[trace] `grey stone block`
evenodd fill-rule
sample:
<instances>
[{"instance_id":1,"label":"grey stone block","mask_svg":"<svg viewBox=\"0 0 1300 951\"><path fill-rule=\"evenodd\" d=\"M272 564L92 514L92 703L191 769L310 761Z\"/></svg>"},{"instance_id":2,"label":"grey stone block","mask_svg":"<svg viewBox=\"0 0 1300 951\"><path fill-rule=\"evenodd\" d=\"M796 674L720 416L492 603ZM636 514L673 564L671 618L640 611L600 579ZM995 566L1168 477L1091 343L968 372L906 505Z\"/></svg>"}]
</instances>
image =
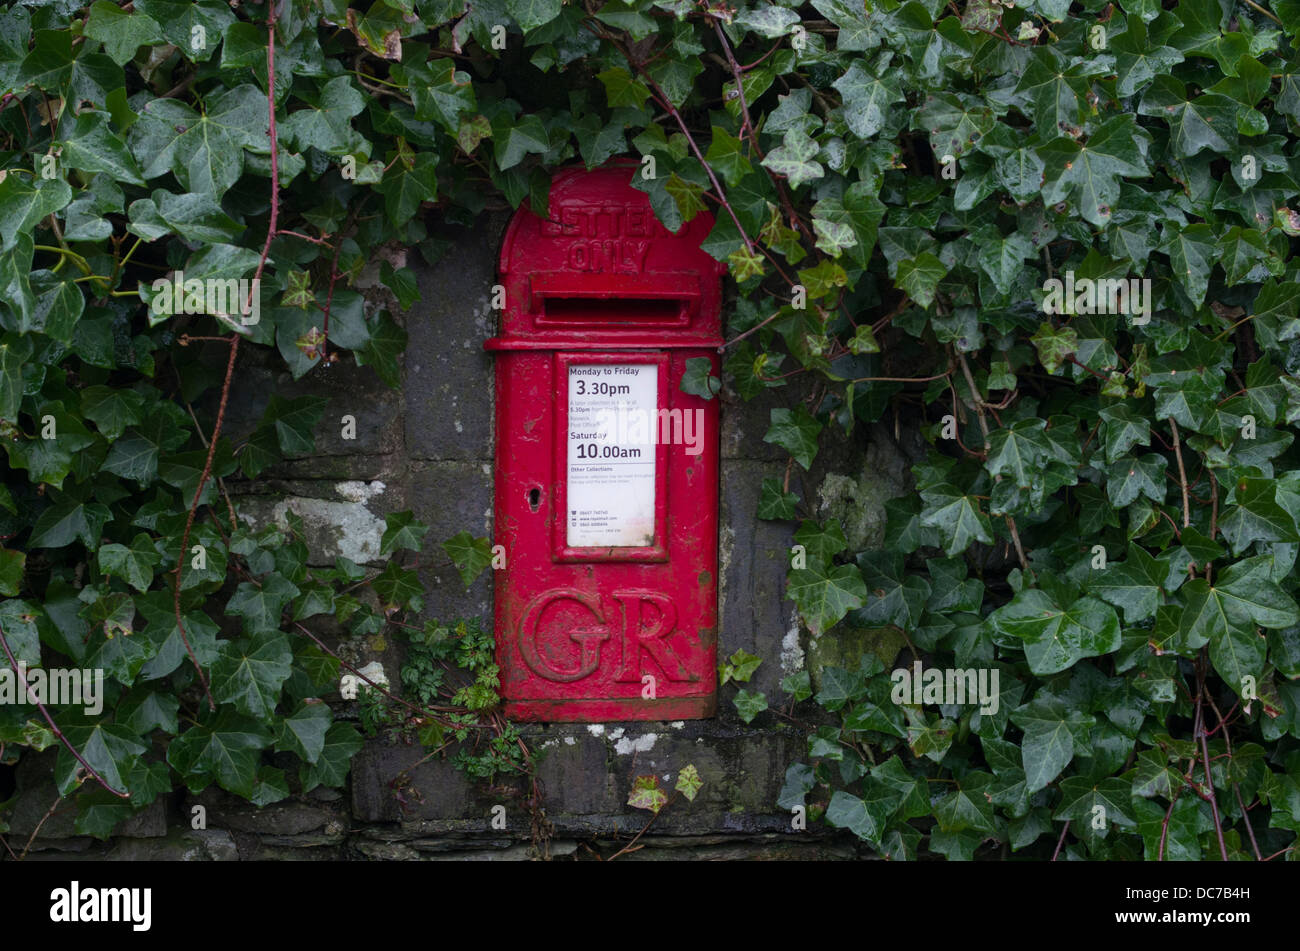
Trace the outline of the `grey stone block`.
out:
<instances>
[{"instance_id":1,"label":"grey stone block","mask_svg":"<svg viewBox=\"0 0 1300 951\"><path fill-rule=\"evenodd\" d=\"M802 657L791 603L785 597L786 580L794 523L757 520L756 515L763 476L781 478L784 466L730 459L723 464L720 518L720 625L718 645L719 663L740 648L764 660L745 688L765 692L771 702L777 702L781 677L799 667ZM729 685L721 688L719 711L724 720L736 719L730 699L736 688Z\"/></svg>"},{"instance_id":2,"label":"grey stone block","mask_svg":"<svg viewBox=\"0 0 1300 951\"><path fill-rule=\"evenodd\" d=\"M187 797L184 813L187 817L192 814L193 807L201 805L206 811L206 822L209 829L225 829L271 836L289 836L319 833L329 836L342 836L348 826L348 817L339 809L318 804L288 800L260 807L226 794L215 787L210 787L199 795Z\"/></svg>"},{"instance_id":3,"label":"grey stone block","mask_svg":"<svg viewBox=\"0 0 1300 951\"><path fill-rule=\"evenodd\" d=\"M490 627L492 615L492 570L485 570L467 591L459 573L440 547L440 543L463 530L479 537L492 537L493 484L490 464L480 462L426 462L412 468L410 506L417 518L431 526L425 542L426 556L421 559L419 575L426 592L425 615L447 621L460 617L479 617Z\"/></svg>"},{"instance_id":4,"label":"grey stone block","mask_svg":"<svg viewBox=\"0 0 1300 951\"><path fill-rule=\"evenodd\" d=\"M490 309L492 286L497 283L496 262L503 219L492 219L486 227L457 237L454 244L433 269L417 268L421 299L405 317L409 340L405 358L406 444L412 458L446 460L491 459L494 399L492 357L482 347L484 340L496 333L496 312Z\"/></svg>"}]
</instances>

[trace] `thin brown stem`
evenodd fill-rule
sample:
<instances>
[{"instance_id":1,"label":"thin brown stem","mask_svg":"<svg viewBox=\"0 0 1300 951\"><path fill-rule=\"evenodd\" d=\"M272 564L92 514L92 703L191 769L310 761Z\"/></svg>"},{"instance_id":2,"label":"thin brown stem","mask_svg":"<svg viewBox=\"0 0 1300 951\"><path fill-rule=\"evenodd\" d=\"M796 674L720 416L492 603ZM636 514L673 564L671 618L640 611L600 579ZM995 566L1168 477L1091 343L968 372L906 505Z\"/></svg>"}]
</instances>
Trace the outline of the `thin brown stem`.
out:
<instances>
[{"instance_id":1,"label":"thin brown stem","mask_svg":"<svg viewBox=\"0 0 1300 951\"><path fill-rule=\"evenodd\" d=\"M1179 472L1179 483L1181 491L1183 508L1183 528L1190 526L1190 508L1189 489L1183 457L1181 451L1181 446L1179 432L1175 418L1169 417L1172 436L1172 448L1176 458Z\"/></svg>"},{"instance_id":2,"label":"thin brown stem","mask_svg":"<svg viewBox=\"0 0 1300 951\"><path fill-rule=\"evenodd\" d=\"M25 859L37 838L41 829L46 822L56 811L59 803L63 801L63 796L56 794L56 798L49 808L36 825L31 834L21 854L18 858L19 862Z\"/></svg>"},{"instance_id":3,"label":"thin brown stem","mask_svg":"<svg viewBox=\"0 0 1300 951\"><path fill-rule=\"evenodd\" d=\"M957 351L957 358L969 388L980 428L985 440L986 448L988 444L989 430L985 414L985 404L976 385L974 378L964 354ZM1010 515L1005 515L1006 521L1022 570L1029 571L1029 566L1027 560L1014 518ZM1001 476L997 475L994 480L1001 483Z\"/></svg>"},{"instance_id":4,"label":"thin brown stem","mask_svg":"<svg viewBox=\"0 0 1300 951\"><path fill-rule=\"evenodd\" d=\"M1056 861L1061 850L1070 826L1071 821L1067 819L1058 839L1057 844L1053 853L1051 861L1055 862Z\"/></svg>"},{"instance_id":5,"label":"thin brown stem","mask_svg":"<svg viewBox=\"0 0 1300 951\"><path fill-rule=\"evenodd\" d=\"M95 769L86 762L56 724L45 705L32 692L11 649L2 627L0 627L0 645L10 666L18 677L23 692L39 710L57 739L68 749L71 754L86 771L88 775L95 779L103 788L119 798L129 799L130 793L117 790L110 786Z\"/></svg>"}]
</instances>

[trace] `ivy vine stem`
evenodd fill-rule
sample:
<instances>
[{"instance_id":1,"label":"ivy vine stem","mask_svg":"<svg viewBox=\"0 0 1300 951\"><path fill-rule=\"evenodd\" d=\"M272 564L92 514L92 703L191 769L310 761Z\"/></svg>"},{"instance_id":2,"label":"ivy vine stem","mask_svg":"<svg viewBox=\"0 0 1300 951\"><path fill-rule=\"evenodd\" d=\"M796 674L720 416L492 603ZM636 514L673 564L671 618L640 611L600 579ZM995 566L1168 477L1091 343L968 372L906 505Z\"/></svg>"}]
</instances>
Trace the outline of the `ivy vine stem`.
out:
<instances>
[{"instance_id":1,"label":"ivy vine stem","mask_svg":"<svg viewBox=\"0 0 1300 951\"><path fill-rule=\"evenodd\" d=\"M1207 735L1205 728L1203 700L1206 695L1205 680L1207 660L1207 648L1203 647L1196 663L1197 690L1193 730L1200 747L1202 756L1206 790L1205 796L1211 807L1212 818L1222 859L1228 862L1228 855L1211 772Z\"/></svg>"},{"instance_id":2,"label":"ivy vine stem","mask_svg":"<svg viewBox=\"0 0 1300 951\"><path fill-rule=\"evenodd\" d=\"M977 414L977 419L987 447L990 432L985 415L985 406L964 353L956 351L957 358L969 388L973 404ZM1005 518L1022 570L1029 571L1029 566L1014 518L1008 513ZM994 480L1001 483L1001 475L996 475Z\"/></svg>"},{"instance_id":3,"label":"ivy vine stem","mask_svg":"<svg viewBox=\"0 0 1300 951\"><path fill-rule=\"evenodd\" d=\"M1190 510L1189 487L1181 447L1178 425L1174 418L1170 416L1169 420L1171 428L1172 442L1172 449L1176 458L1179 474L1179 483L1182 497L1183 517L1183 529L1190 526Z\"/></svg>"},{"instance_id":4,"label":"ivy vine stem","mask_svg":"<svg viewBox=\"0 0 1300 951\"><path fill-rule=\"evenodd\" d=\"M101 775L86 761L62 732L44 704L32 693L29 685L18 665L2 626L0 626L0 646L3 650L8 663L20 681L23 691L31 702L38 708L56 738L63 744L82 767L86 770L87 774L98 782L105 790L122 799L130 799L130 793L115 789L105 781Z\"/></svg>"}]
</instances>

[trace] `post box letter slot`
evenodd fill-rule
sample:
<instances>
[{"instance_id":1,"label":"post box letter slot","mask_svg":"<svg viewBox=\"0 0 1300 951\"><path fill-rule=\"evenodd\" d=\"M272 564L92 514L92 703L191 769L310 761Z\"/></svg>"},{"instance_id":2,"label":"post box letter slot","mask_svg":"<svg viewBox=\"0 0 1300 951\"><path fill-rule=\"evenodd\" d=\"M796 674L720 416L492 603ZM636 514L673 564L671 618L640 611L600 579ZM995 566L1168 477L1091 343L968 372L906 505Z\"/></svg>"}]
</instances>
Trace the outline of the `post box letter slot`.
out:
<instances>
[{"instance_id":1,"label":"post box letter slot","mask_svg":"<svg viewBox=\"0 0 1300 951\"><path fill-rule=\"evenodd\" d=\"M686 315L685 303L682 299L660 298L624 298L612 299L569 297L545 297L543 316L547 323L580 323L589 322L651 325L680 322Z\"/></svg>"}]
</instances>

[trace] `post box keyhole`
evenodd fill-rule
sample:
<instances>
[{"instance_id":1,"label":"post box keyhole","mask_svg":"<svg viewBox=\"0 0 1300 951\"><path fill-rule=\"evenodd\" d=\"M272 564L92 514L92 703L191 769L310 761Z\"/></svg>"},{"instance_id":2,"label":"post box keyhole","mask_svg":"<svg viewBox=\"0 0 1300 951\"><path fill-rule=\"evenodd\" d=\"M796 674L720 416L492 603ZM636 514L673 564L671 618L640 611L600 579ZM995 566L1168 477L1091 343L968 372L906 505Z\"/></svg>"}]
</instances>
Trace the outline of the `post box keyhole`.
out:
<instances>
[{"instance_id":1,"label":"post box keyhole","mask_svg":"<svg viewBox=\"0 0 1300 951\"><path fill-rule=\"evenodd\" d=\"M541 492L540 488L534 487L528 491L528 504L532 512L537 512L540 504Z\"/></svg>"}]
</instances>

